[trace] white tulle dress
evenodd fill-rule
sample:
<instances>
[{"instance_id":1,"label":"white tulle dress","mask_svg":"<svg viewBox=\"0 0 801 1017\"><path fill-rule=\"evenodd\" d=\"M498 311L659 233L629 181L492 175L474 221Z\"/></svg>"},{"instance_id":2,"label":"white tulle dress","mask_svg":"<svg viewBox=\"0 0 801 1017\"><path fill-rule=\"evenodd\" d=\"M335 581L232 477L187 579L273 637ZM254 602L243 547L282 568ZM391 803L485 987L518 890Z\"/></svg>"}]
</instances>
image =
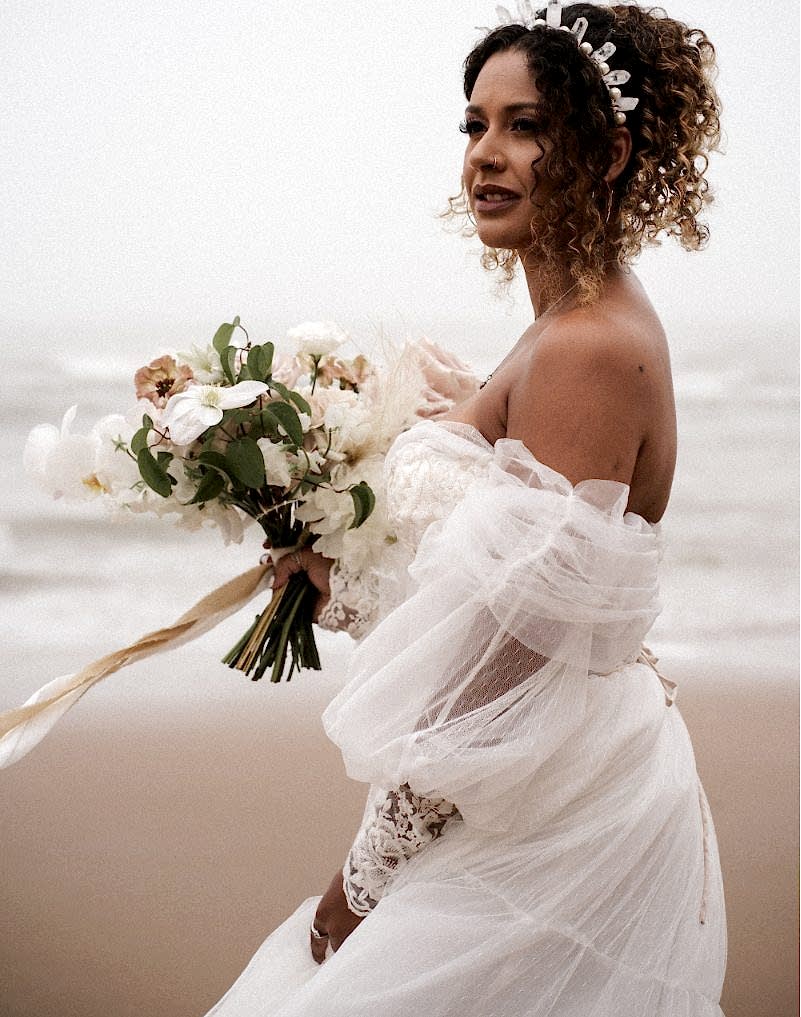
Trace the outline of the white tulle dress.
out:
<instances>
[{"instance_id":1,"label":"white tulle dress","mask_svg":"<svg viewBox=\"0 0 801 1017\"><path fill-rule=\"evenodd\" d=\"M494 447L466 423L422 421L399 437L385 461L386 496L399 540L390 566L378 578L380 608L354 653L349 681L323 714L325 730L342 751L349 776L371 784L363 822L342 872L348 902L364 919L342 947L319 967L309 955L309 927L320 897L308 898L267 940L209 1017L661 1017L717 1017L727 954L724 900L714 828L672 684L660 676L643 640L658 611L659 530L626 509L628 487L607 480L576 485L537 461L518 440L501 439Z\"/></svg>"}]
</instances>

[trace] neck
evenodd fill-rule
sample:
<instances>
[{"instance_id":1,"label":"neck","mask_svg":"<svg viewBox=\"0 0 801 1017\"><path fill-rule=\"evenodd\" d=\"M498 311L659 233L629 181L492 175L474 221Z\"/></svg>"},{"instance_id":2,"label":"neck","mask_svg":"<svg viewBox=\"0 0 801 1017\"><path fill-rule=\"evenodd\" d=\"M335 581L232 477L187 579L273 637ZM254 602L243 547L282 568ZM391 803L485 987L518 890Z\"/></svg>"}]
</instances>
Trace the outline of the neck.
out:
<instances>
[{"instance_id":1,"label":"neck","mask_svg":"<svg viewBox=\"0 0 801 1017\"><path fill-rule=\"evenodd\" d=\"M565 269L556 277L551 273L546 272L541 262L532 260L520 252L519 255L525 274L527 286L533 309L537 318L546 312L550 307L573 287L575 282L570 276L569 272Z\"/></svg>"},{"instance_id":2,"label":"neck","mask_svg":"<svg viewBox=\"0 0 801 1017\"><path fill-rule=\"evenodd\" d=\"M560 274L547 273L541 263L528 262L521 253L520 259L524 269L529 295L535 314L535 318L539 318L561 301L563 297L568 297L565 301L565 306L573 306L572 297L576 294L577 284L565 267ZM610 263L607 267L603 284L604 289L622 274L620 268L616 263Z\"/></svg>"}]
</instances>

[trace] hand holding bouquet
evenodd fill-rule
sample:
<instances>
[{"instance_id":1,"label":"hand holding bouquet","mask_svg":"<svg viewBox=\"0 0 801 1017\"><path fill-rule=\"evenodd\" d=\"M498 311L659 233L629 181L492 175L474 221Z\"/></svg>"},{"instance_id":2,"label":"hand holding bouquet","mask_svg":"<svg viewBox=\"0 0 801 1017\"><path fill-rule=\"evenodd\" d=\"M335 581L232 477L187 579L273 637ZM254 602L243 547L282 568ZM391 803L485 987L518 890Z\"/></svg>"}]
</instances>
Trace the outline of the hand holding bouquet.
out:
<instances>
[{"instance_id":1,"label":"hand holding bouquet","mask_svg":"<svg viewBox=\"0 0 801 1017\"><path fill-rule=\"evenodd\" d=\"M67 412L60 431L47 424L33 430L26 451L26 465L55 496L101 499L119 510L172 516L192 528L208 523L221 527L226 540L242 540L243 522L258 522L274 559L310 547L333 560L346 558L351 566L367 568L394 539L384 510L381 477L383 458L394 437L420 417L436 415L477 389L477 380L462 363L426 341L407 345L384 370L378 370L362 354L347 360L340 353L347 336L332 323L308 323L288 332L291 349L277 353L273 342L254 344L237 318L219 327L210 345L186 352L162 354L137 371L134 380L139 401L135 415L103 417L87 436L70 433L75 408ZM320 668L312 624L319 589L299 570L279 590L224 660L257 680L270 669L272 681L279 681L290 659L288 679L296 668Z\"/></svg>"}]
</instances>

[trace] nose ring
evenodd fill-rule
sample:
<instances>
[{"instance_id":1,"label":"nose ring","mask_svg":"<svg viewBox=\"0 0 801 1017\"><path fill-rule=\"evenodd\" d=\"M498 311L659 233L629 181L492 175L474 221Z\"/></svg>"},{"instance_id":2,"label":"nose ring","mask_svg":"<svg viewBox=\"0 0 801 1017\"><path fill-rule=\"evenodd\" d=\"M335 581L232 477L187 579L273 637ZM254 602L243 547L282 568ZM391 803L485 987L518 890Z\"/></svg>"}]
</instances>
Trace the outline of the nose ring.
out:
<instances>
[{"instance_id":1,"label":"nose ring","mask_svg":"<svg viewBox=\"0 0 801 1017\"><path fill-rule=\"evenodd\" d=\"M497 170L497 156L496 154L493 158L492 166L493 170Z\"/></svg>"}]
</instances>

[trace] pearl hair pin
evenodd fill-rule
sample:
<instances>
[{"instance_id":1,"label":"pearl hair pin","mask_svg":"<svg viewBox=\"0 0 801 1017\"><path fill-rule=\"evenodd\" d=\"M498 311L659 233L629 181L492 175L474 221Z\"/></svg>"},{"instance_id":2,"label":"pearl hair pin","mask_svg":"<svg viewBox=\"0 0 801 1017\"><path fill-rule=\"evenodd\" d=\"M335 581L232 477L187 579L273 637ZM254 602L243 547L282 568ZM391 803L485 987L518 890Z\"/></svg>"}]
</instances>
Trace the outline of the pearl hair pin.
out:
<instances>
[{"instance_id":1,"label":"pearl hair pin","mask_svg":"<svg viewBox=\"0 0 801 1017\"><path fill-rule=\"evenodd\" d=\"M608 62L617 50L613 42L606 42L596 50L591 43L583 40L589 24L584 17L577 18L572 27L562 24L562 0L548 0L545 19L536 17L531 0L517 0L518 14L516 18L506 7L498 5L496 9L499 20L499 26L521 24L530 30L541 27L560 30L571 33L575 38L581 51L595 63L609 94L616 124L622 127L626 122L626 112L635 109L640 100L636 97L623 96L619 86L624 85L630 80L631 74L624 69L611 70Z\"/></svg>"}]
</instances>

